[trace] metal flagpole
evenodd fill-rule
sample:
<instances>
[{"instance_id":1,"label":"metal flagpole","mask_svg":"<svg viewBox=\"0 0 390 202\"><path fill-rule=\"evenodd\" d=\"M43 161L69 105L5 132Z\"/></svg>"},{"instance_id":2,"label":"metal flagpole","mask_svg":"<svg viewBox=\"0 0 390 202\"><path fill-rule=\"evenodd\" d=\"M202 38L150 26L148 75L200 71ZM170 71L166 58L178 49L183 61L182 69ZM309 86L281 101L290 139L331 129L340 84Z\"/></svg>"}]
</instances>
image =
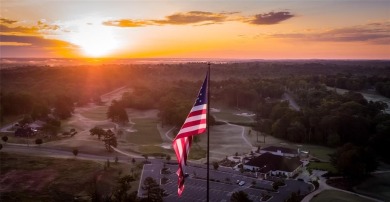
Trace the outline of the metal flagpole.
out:
<instances>
[{"instance_id":1,"label":"metal flagpole","mask_svg":"<svg viewBox=\"0 0 390 202\"><path fill-rule=\"evenodd\" d=\"M211 66L210 62L208 62L208 66L207 89L208 90L207 93L207 202L209 202L209 189L210 191L209 182L209 149L210 133L209 135L210 129L210 118L209 120L210 114L210 64Z\"/></svg>"}]
</instances>

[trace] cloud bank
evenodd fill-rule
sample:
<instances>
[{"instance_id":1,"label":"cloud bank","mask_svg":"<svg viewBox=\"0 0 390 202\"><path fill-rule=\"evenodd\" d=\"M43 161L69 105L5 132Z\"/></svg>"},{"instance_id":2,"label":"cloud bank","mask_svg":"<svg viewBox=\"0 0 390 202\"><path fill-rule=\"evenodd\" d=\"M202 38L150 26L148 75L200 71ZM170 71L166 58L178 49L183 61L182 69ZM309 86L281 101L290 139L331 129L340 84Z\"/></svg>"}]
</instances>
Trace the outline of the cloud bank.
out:
<instances>
[{"instance_id":1,"label":"cloud bank","mask_svg":"<svg viewBox=\"0 0 390 202\"><path fill-rule=\"evenodd\" d=\"M239 12L223 12L215 13L217 12L195 11L191 11L187 12L181 12L175 13L171 15L165 16L164 19L151 19L145 20L125 19L111 20L103 22L103 25L121 27L141 27L148 26L179 25L207 25L220 24L224 22L230 21L234 21L256 25L270 25L277 24L281 22L289 19L296 16L288 12L272 12L254 15L249 17L243 16L238 16Z\"/></svg>"}]
</instances>

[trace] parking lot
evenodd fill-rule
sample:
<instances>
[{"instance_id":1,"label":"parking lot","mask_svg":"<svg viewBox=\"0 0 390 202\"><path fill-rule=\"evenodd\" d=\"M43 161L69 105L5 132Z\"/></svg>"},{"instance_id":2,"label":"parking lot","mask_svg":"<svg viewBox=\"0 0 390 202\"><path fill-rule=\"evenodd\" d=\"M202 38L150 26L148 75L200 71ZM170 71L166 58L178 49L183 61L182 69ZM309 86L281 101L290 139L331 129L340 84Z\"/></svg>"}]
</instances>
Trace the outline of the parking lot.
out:
<instances>
[{"instance_id":1,"label":"parking lot","mask_svg":"<svg viewBox=\"0 0 390 202\"><path fill-rule=\"evenodd\" d=\"M301 181L293 180L285 180L286 186L279 187L278 191L272 191L272 181L257 179L257 178L245 176L240 173L229 168L219 168L215 171L210 165L210 201L230 201L231 194L238 191L242 191L246 192L251 200L256 201L260 201L261 195L263 193L273 196L269 201L274 202L283 201L289 197L292 192L296 192L299 190L301 194L306 194L312 191L312 185ZM177 191L177 174L176 176L177 165L164 164L170 174L162 174L161 171L164 166L163 161L154 160L151 164L144 165L138 192L139 196L143 196L142 183L146 177L153 177L158 183L164 177L169 179L167 183L159 185L163 189L164 189L168 196L164 197L164 201L206 201L206 192L207 184L206 179L207 171L204 165L192 165L186 167L185 172L189 175L185 180L185 188L181 197L178 196ZM237 180L246 182L241 186L237 184ZM253 182L256 182L256 188L250 188Z\"/></svg>"}]
</instances>

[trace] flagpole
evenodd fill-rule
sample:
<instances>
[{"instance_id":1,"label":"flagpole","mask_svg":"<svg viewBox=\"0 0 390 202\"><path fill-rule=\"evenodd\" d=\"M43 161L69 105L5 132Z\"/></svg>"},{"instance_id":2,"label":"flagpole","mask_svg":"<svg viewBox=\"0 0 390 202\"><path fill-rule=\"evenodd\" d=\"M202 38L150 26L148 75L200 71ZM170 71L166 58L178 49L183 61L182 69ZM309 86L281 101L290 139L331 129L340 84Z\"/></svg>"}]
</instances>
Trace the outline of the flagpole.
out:
<instances>
[{"instance_id":1,"label":"flagpole","mask_svg":"<svg viewBox=\"0 0 390 202\"><path fill-rule=\"evenodd\" d=\"M210 191L209 182L209 149L210 133L209 135L210 129L210 93L210 62L208 62L208 68L207 87L208 92L207 93L207 202L209 202L209 189Z\"/></svg>"}]
</instances>

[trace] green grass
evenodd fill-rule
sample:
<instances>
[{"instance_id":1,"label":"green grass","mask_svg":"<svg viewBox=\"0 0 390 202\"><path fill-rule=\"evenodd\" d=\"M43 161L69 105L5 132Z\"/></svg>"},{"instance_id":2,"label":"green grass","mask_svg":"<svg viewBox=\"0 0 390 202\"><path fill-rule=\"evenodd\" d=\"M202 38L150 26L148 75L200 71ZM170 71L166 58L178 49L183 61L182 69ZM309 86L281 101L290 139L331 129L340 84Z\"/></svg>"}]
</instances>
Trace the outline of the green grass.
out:
<instances>
[{"instance_id":1,"label":"green grass","mask_svg":"<svg viewBox=\"0 0 390 202\"><path fill-rule=\"evenodd\" d=\"M140 145L153 145L160 144L162 143L162 139L157 128L158 119L152 119L148 118L150 119L133 119L131 120L135 123L134 128L137 132L132 132L128 134L127 140L132 143Z\"/></svg>"},{"instance_id":2,"label":"green grass","mask_svg":"<svg viewBox=\"0 0 390 202\"><path fill-rule=\"evenodd\" d=\"M198 160L202 158L205 158L207 153L208 152L200 147L194 146L194 144L191 148L191 149L189 153L189 159L194 160Z\"/></svg>"},{"instance_id":3,"label":"green grass","mask_svg":"<svg viewBox=\"0 0 390 202\"><path fill-rule=\"evenodd\" d=\"M251 118L243 116L235 115L235 112L228 110L224 110L220 112L214 112L211 114L215 116L217 120L224 120L230 122L253 122L253 120Z\"/></svg>"},{"instance_id":4,"label":"green grass","mask_svg":"<svg viewBox=\"0 0 390 202\"><path fill-rule=\"evenodd\" d=\"M324 162L310 162L307 167L308 170L323 170L334 173L338 173L337 169L332 165L330 164L332 163Z\"/></svg>"},{"instance_id":5,"label":"green grass","mask_svg":"<svg viewBox=\"0 0 390 202\"><path fill-rule=\"evenodd\" d=\"M0 168L2 176L4 177L13 173L18 173L24 178L19 178L15 176L0 184L3 187L11 187L7 191L3 191L0 197L0 201L72 201L75 195L88 195L92 180L94 176L100 176L101 181L99 183L102 190L109 190L114 186L119 175L119 171L123 174L129 174L128 167L111 162L111 167L105 172L101 164L91 161L78 160L74 158L66 159L60 159L45 157L30 156L0 152ZM39 190L33 190L37 187L41 187ZM35 176L37 172L40 176Z\"/></svg>"},{"instance_id":6,"label":"green grass","mask_svg":"<svg viewBox=\"0 0 390 202\"><path fill-rule=\"evenodd\" d=\"M322 146L314 145L303 145L302 150L309 151L311 155L312 155L321 160L326 161L330 161L330 157L329 154L335 153L336 149Z\"/></svg>"},{"instance_id":7,"label":"green grass","mask_svg":"<svg viewBox=\"0 0 390 202\"><path fill-rule=\"evenodd\" d=\"M325 190L319 194L313 197L314 198L310 201L313 202L372 202L372 200L367 199L353 194L347 193L341 191L329 190Z\"/></svg>"},{"instance_id":8,"label":"green grass","mask_svg":"<svg viewBox=\"0 0 390 202\"><path fill-rule=\"evenodd\" d=\"M159 146L149 145L147 146L139 146L139 152L143 153L144 154L155 154L159 153L164 154L168 154L172 156L173 154L173 150L167 149L165 149Z\"/></svg>"},{"instance_id":9,"label":"green grass","mask_svg":"<svg viewBox=\"0 0 390 202\"><path fill-rule=\"evenodd\" d=\"M3 127L4 126L15 122L18 121L23 118L23 115L12 115L14 116L9 116L3 117L2 121L0 123L0 127Z\"/></svg>"},{"instance_id":10,"label":"green grass","mask_svg":"<svg viewBox=\"0 0 390 202\"><path fill-rule=\"evenodd\" d=\"M359 193L372 196L381 199L385 201L390 201L390 173L385 173L381 174L377 174L372 177L369 178L363 182L359 185L355 187L355 191Z\"/></svg>"},{"instance_id":11,"label":"green grass","mask_svg":"<svg viewBox=\"0 0 390 202\"><path fill-rule=\"evenodd\" d=\"M107 119L107 115L106 115L108 108L107 106L103 106L95 108L81 113L82 117L83 116L90 119L100 121L105 120Z\"/></svg>"}]
</instances>

